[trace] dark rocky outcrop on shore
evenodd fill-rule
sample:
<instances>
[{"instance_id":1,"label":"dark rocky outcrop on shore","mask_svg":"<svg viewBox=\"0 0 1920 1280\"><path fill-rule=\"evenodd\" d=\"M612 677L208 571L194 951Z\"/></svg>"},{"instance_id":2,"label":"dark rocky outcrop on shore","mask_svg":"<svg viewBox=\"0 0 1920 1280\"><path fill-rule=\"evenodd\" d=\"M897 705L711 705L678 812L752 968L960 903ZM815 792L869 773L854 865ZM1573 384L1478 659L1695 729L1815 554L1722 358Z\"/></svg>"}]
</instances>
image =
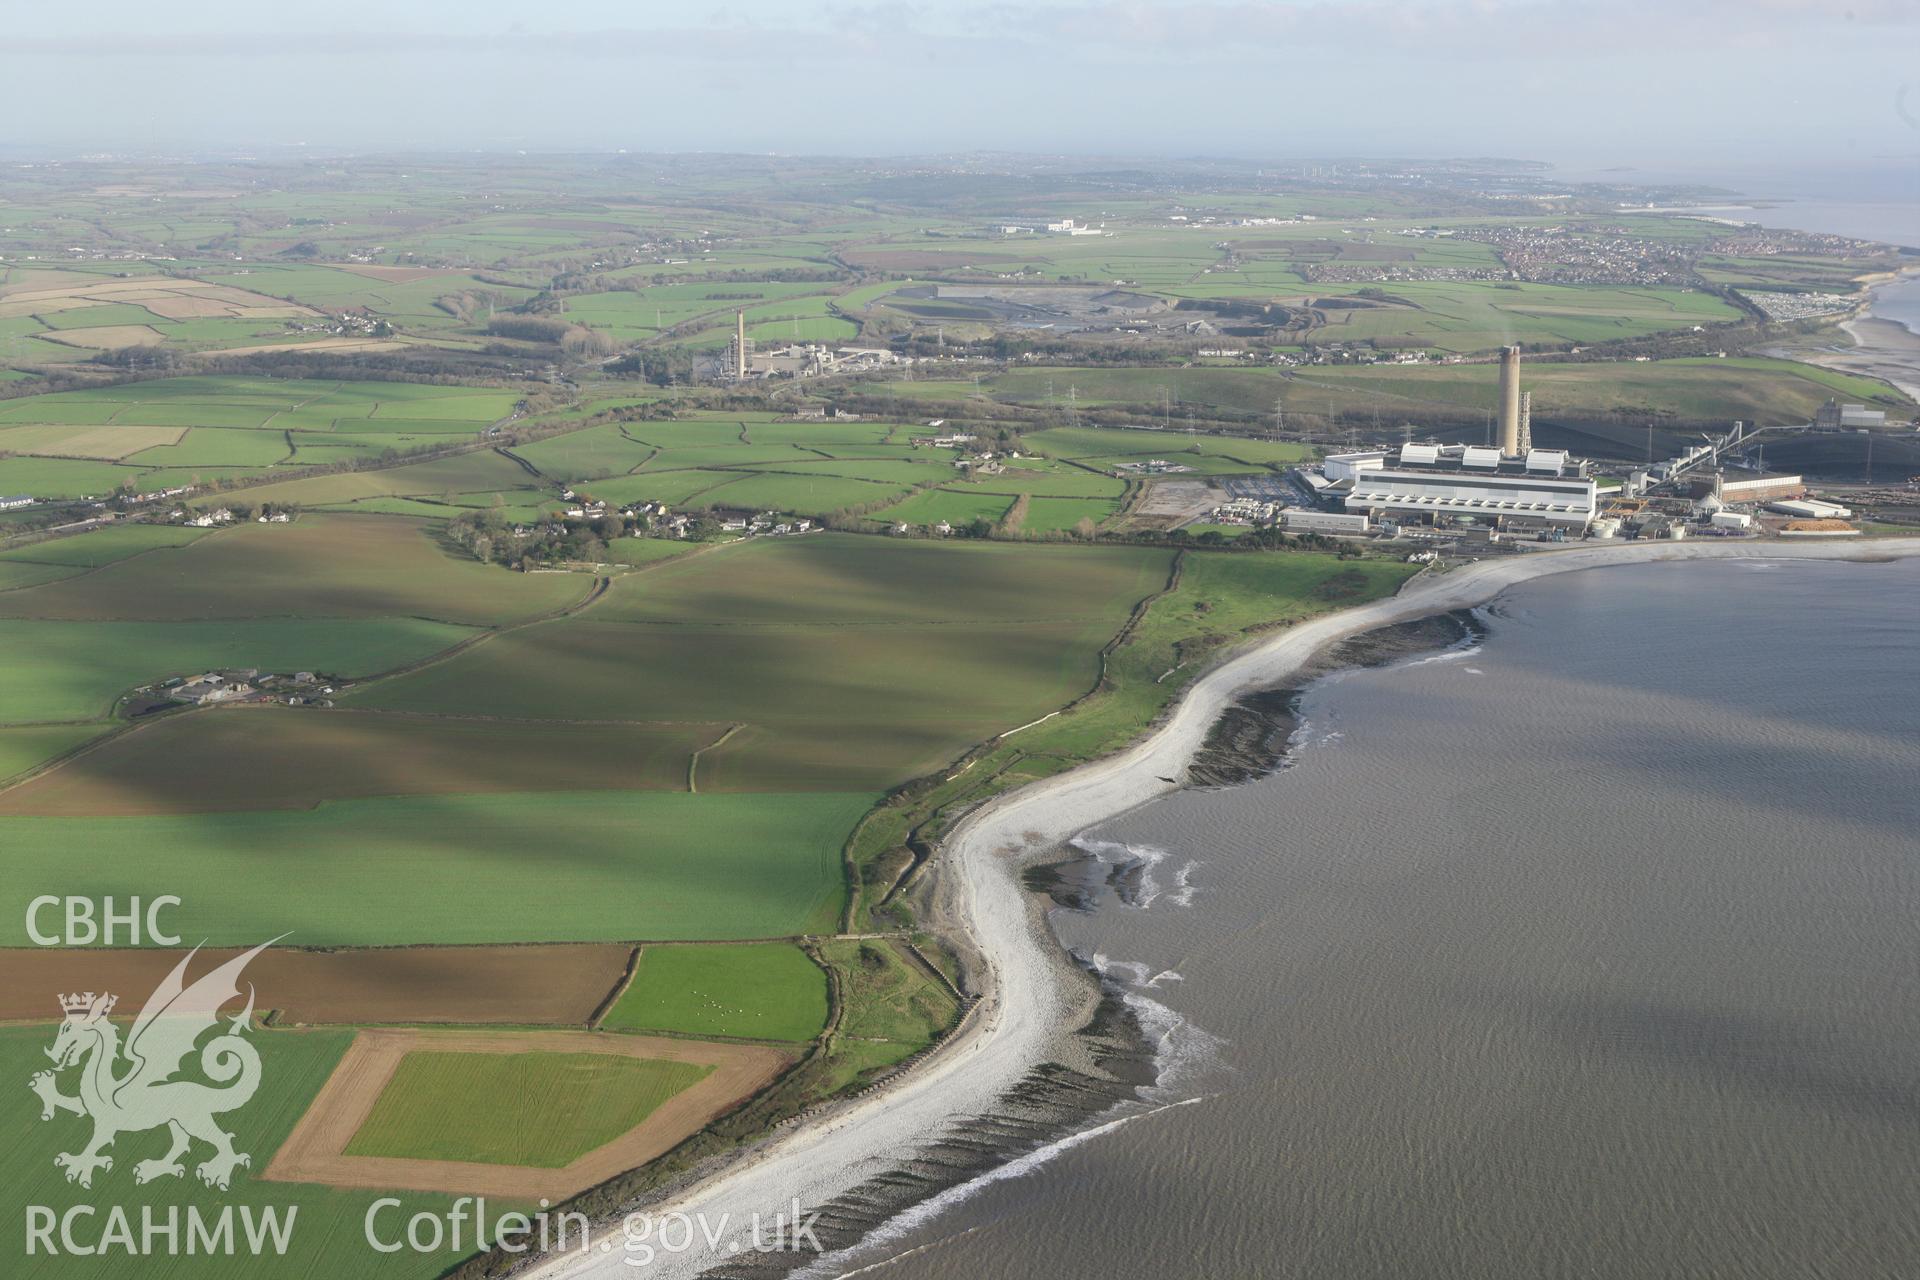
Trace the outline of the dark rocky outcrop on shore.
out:
<instances>
[{"instance_id":1,"label":"dark rocky outcrop on shore","mask_svg":"<svg viewBox=\"0 0 1920 1280\"><path fill-rule=\"evenodd\" d=\"M1419 655L1477 643L1486 627L1472 611L1461 610L1417 619L1353 636L1327 649L1280 688L1255 692L1236 701L1216 722L1187 772L1188 785L1203 788L1230 787L1268 776L1287 766L1299 723L1298 710L1302 694L1313 682L1342 670L1379 667Z\"/></svg>"}]
</instances>

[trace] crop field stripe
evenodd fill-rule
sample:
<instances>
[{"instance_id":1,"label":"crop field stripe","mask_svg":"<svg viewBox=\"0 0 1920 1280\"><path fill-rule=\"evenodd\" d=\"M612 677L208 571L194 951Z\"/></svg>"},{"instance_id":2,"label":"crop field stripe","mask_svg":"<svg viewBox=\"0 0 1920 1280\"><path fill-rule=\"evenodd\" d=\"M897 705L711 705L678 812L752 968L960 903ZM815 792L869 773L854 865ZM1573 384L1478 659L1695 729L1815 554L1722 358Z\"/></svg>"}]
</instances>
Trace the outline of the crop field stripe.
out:
<instances>
[{"instance_id":1,"label":"crop field stripe","mask_svg":"<svg viewBox=\"0 0 1920 1280\"><path fill-rule=\"evenodd\" d=\"M427 946L308 950L282 945L261 953L246 971L258 994L258 1011L275 1014L280 1024L585 1025L625 976L634 947L624 943L437 947ZM42 1019L57 1011L45 993L62 988L125 992L153 990L188 952L180 949L31 948L0 952L10 982L0 986L0 1022ZM241 953L238 948L204 948L195 953L188 974L196 978Z\"/></svg>"},{"instance_id":2,"label":"crop field stripe","mask_svg":"<svg viewBox=\"0 0 1920 1280\"><path fill-rule=\"evenodd\" d=\"M468 943L782 938L834 929L847 891L840 860L844 840L878 793L818 791L777 794L616 791L460 794L333 801L313 810L144 815L137 817L0 817L0 842L9 881L25 886L61 882L76 894L177 894L186 900L181 931L214 945L233 945L292 930L294 942L315 946ZM25 945L24 916L0 925L0 945ZM342 884L364 885L368 891L341 895Z\"/></svg>"}]
</instances>

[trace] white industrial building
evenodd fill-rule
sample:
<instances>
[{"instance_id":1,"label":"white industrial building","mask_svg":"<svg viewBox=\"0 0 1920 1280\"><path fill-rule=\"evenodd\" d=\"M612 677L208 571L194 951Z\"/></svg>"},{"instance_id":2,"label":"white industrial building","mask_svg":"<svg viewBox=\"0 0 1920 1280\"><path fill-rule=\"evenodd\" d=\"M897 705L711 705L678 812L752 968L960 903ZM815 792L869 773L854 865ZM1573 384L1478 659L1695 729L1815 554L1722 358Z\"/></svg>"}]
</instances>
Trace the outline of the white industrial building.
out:
<instances>
[{"instance_id":1,"label":"white industrial building","mask_svg":"<svg viewBox=\"0 0 1920 1280\"><path fill-rule=\"evenodd\" d=\"M1351 452L1330 455L1323 460L1321 470L1327 480L1334 482L1355 480L1361 471L1383 469L1392 453L1388 450L1380 449Z\"/></svg>"},{"instance_id":2,"label":"white industrial building","mask_svg":"<svg viewBox=\"0 0 1920 1280\"><path fill-rule=\"evenodd\" d=\"M1815 426L1827 429L1860 430L1885 428L1886 416L1884 411L1867 409L1863 404L1840 402L1834 399L1830 399L1816 411Z\"/></svg>"},{"instance_id":3,"label":"white industrial building","mask_svg":"<svg viewBox=\"0 0 1920 1280\"><path fill-rule=\"evenodd\" d=\"M1597 485L1581 461L1570 459L1565 451L1534 449L1519 457L1503 456L1498 449L1475 446L1406 444L1393 456L1379 450L1328 457L1325 474L1338 480L1327 496L1339 495L1346 511L1390 520L1528 527L1554 526L1584 530L1597 514Z\"/></svg>"},{"instance_id":4,"label":"white industrial building","mask_svg":"<svg viewBox=\"0 0 1920 1280\"><path fill-rule=\"evenodd\" d=\"M1346 535L1366 535L1372 526L1369 517L1364 513L1325 512L1299 508L1289 508L1281 513L1281 526L1286 532Z\"/></svg>"},{"instance_id":5,"label":"white industrial building","mask_svg":"<svg viewBox=\"0 0 1920 1280\"><path fill-rule=\"evenodd\" d=\"M1803 519L1850 519L1853 515L1852 510L1842 505L1809 499L1776 501L1766 504L1768 511Z\"/></svg>"}]
</instances>

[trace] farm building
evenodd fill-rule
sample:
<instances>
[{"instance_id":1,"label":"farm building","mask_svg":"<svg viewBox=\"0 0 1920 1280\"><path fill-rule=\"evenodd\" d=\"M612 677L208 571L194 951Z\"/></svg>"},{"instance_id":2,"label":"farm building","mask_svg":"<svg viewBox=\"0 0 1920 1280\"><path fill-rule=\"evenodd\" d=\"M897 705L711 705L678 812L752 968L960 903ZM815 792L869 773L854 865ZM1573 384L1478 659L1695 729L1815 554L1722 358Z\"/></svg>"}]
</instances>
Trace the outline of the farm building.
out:
<instances>
[{"instance_id":1,"label":"farm building","mask_svg":"<svg viewBox=\"0 0 1920 1280\"><path fill-rule=\"evenodd\" d=\"M252 686L242 681L231 681L219 674L208 674L169 690L168 696L177 701L201 705L230 700L250 695L253 691Z\"/></svg>"}]
</instances>

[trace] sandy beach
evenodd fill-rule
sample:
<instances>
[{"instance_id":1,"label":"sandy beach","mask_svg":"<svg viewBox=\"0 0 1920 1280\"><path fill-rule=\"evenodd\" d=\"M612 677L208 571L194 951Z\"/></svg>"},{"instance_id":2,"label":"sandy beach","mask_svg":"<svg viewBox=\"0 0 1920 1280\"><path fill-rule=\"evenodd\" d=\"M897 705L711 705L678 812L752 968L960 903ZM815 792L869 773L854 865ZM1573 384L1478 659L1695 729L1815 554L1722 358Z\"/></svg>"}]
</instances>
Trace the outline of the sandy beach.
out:
<instances>
[{"instance_id":1,"label":"sandy beach","mask_svg":"<svg viewBox=\"0 0 1920 1280\"><path fill-rule=\"evenodd\" d=\"M894 1166L930 1139L993 1109L997 1099L1055 1053L1081 1002L1074 986L1062 980L1063 956L1016 874L1020 865L1094 824L1171 792L1221 712L1243 694L1287 680L1327 645L1354 634L1428 615L1483 604L1518 582L1570 571L1663 561L1713 559L1868 560L1920 555L1920 538L1861 542L1669 542L1596 545L1503 558L1415 578L1395 597L1312 620L1252 644L1197 679L1152 733L1123 752L1002 797L971 816L952 833L933 865L933 891L946 918L965 933L980 962L974 979L984 996L964 1028L913 1071L876 1091L789 1128L706 1179L642 1208L650 1214L701 1213L710 1224L725 1213L744 1237L744 1223L756 1212L768 1220L795 1201L814 1209ZM617 1240L608 1251L548 1259L535 1273L544 1277L686 1276L730 1260L722 1234L720 1247L659 1256L647 1267L634 1267Z\"/></svg>"},{"instance_id":2,"label":"sandy beach","mask_svg":"<svg viewBox=\"0 0 1920 1280\"><path fill-rule=\"evenodd\" d=\"M1920 337L1898 322L1873 315L1872 294L1859 315L1843 322L1839 326L1854 341L1851 347L1830 347L1791 353L1791 357L1843 372L1878 378L1894 385L1910 397L1920 402ZM1909 271L1873 287L1876 291L1894 282L1907 283L1920 277L1920 272Z\"/></svg>"}]
</instances>

